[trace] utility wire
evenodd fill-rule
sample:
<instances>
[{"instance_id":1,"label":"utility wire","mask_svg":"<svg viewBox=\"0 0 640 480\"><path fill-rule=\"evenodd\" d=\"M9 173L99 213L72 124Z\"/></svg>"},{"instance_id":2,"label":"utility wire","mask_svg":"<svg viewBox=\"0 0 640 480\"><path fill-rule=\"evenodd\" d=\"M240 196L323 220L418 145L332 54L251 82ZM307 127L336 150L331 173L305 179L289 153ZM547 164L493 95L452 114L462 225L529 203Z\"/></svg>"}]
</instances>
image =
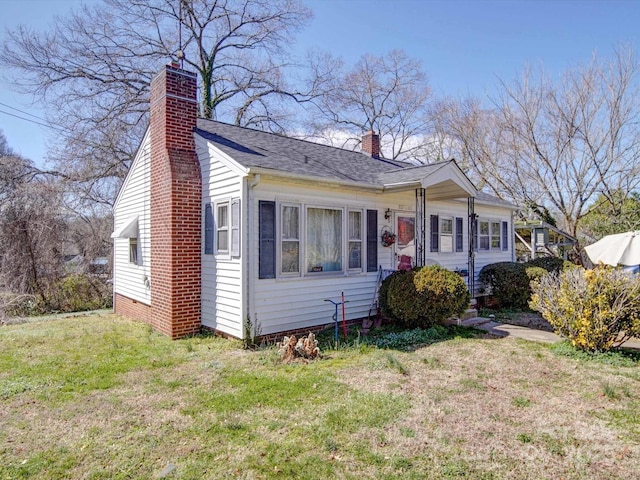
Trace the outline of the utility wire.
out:
<instances>
[{"instance_id":1,"label":"utility wire","mask_svg":"<svg viewBox=\"0 0 640 480\"><path fill-rule=\"evenodd\" d=\"M50 123L47 120L41 117L37 116L25 111L19 109L10 105L0 102L0 106L3 106L9 108L22 114L30 116L38 120L42 121L46 123Z\"/></svg>"},{"instance_id":2,"label":"utility wire","mask_svg":"<svg viewBox=\"0 0 640 480\"><path fill-rule=\"evenodd\" d=\"M0 109L0 113L1 113L29 122L48 128L59 131L64 131L64 129L60 127L53 126L53 125L41 122L40 122L11 113Z\"/></svg>"}]
</instances>

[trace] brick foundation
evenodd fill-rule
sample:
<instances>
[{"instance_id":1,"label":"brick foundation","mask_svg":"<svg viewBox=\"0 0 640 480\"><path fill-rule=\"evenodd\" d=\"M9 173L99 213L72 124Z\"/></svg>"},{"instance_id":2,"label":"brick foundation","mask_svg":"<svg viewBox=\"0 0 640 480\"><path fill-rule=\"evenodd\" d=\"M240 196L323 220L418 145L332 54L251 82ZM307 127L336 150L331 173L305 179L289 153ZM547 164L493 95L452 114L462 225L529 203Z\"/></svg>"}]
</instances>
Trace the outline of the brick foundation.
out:
<instances>
[{"instance_id":1,"label":"brick foundation","mask_svg":"<svg viewBox=\"0 0 640 480\"><path fill-rule=\"evenodd\" d=\"M140 321L151 324L152 314L150 306L116 293L114 296L114 312L117 314L127 318Z\"/></svg>"}]
</instances>

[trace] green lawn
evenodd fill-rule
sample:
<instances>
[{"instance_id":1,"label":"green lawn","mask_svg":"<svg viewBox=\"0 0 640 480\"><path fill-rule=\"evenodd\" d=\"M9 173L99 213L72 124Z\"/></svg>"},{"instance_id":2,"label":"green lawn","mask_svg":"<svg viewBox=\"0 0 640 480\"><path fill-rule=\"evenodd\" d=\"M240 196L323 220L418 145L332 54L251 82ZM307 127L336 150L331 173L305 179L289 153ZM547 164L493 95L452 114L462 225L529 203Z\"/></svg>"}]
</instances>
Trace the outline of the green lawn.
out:
<instances>
[{"instance_id":1,"label":"green lawn","mask_svg":"<svg viewBox=\"0 0 640 480\"><path fill-rule=\"evenodd\" d=\"M550 346L510 339L446 337L441 341L409 351L356 345L324 352L324 359L308 364L281 364L275 349L244 351L239 343L209 336L171 342L144 325L110 315L52 320L0 327L0 479L38 478L101 479L154 478L164 469L170 479L264 478L345 479L470 478L493 479L583 478L587 479L636 478L640 469L640 369L637 357L614 355L596 357L576 355L566 346Z\"/></svg>"}]
</instances>

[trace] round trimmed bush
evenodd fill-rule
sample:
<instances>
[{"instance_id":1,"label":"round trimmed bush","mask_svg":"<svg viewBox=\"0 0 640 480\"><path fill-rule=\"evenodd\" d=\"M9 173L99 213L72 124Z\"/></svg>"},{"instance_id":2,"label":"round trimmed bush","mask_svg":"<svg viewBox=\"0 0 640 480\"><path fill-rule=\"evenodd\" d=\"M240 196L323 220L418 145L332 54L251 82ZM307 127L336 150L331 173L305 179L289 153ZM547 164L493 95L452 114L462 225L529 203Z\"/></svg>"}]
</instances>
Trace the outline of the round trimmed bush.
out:
<instances>
[{"instance_id":1,"label":"round trimmed bush","mask_svg":"<svg viewBox=\"0 0 640 480\"><path fill-rule=\"evenodd\" d=\"M403 326L411 328L428 328L448 318L463 313L468 306L471 297L464 281L459 275L438 266L428 266L405 272L395 272L384 281L380 290L380 304L383 314Z\"/></svg>"},{"instance_id":2,"label":"round trimmed bush","mask_svg":"<svg viewBox=\"0 0 640 480\"><path fill-rule=\"evenodd\" d=\"M486 285L490 286L492 295L496 297L501 307L506 308L514 308L523 309L527 307L531 292L529 284L530 280L527 274L526 265L522 263L508 262L498 262L484 266L479 274L479 281Z\"/></svg>"},{"instance_id":3,"label":"round trimmed bush","mask_svg":"<svg viewBox=\"0 0 640 480\"><path fill-rule=\"evenodd\" d=\"M433 318L435 322L440 322L453 316L461 315L468 308L471 296L464 281L460 275L435 265L424 267L416 272L414 282L419 296L424 297L428 307L428 315Z\"/></svg>"}]
</instances>

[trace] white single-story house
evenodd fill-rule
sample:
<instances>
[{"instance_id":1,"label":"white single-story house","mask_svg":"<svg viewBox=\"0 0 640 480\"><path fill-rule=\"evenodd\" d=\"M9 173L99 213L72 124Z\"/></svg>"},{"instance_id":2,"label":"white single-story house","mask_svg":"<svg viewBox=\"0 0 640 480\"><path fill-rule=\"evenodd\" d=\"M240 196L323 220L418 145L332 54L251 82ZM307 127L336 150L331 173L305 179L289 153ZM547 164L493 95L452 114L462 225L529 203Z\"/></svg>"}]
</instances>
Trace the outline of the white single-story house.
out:
<instances>
[{"instance_id":1,"label":"white single-story house","mask_svg":"<svg viewBox=\"0 0 640 480\"><path fill-rule=\"evenodd\" d=\"M344 291L348 321L368 316L380 269L396 269L400 263L415 265L439 264L464 276L473 292L479 270L488 263L514 260L513 205L477 190L454 160L419 166L380 158L379 137L371 132L365 134L361 153L196 117L196 76L170 64L152 82L150 125L114 205L114 306L116 313L145 321L174 338L194 333L204 326L231 337L244 338L247 317L268 337L283 332L304 331L331 323L334 306L324 299L338 300Z\"/></svg>"}]
</instances>

